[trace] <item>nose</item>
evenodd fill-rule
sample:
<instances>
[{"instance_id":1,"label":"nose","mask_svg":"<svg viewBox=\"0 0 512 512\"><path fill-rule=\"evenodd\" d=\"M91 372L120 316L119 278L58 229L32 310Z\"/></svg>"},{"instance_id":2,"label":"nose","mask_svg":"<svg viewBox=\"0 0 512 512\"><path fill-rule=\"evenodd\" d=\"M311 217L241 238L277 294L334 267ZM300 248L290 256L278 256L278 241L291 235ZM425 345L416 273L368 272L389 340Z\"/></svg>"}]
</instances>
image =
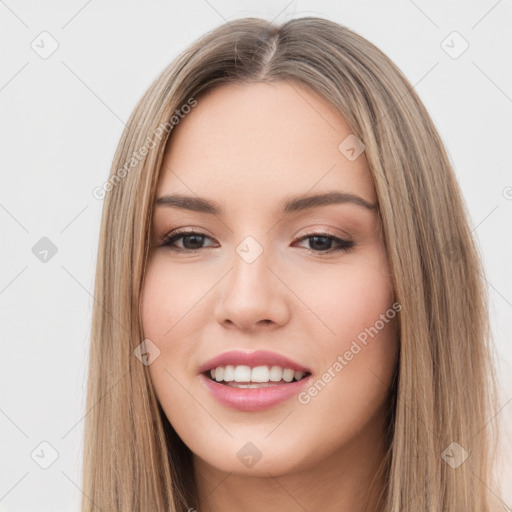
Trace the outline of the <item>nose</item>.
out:
<instances>
[{"instance_id":1,"label":"nose","mask_svg":"<svg viewBox=\"0 0 512 512\"><path fill-rule=\"evenodd\" d=\"M268 253L264 251L255 261L249 262L238 254L234 254L232 269L220 285L220 296L216 306L214 315L217 322L228 328L237 328L244 331L249 332L259 329L272 330L283 326L289 321L290 313L290 306L289 301L292 294L283 283L284 279L279 274L279 265L273 264Z\"/></svg>"}]
</instances>

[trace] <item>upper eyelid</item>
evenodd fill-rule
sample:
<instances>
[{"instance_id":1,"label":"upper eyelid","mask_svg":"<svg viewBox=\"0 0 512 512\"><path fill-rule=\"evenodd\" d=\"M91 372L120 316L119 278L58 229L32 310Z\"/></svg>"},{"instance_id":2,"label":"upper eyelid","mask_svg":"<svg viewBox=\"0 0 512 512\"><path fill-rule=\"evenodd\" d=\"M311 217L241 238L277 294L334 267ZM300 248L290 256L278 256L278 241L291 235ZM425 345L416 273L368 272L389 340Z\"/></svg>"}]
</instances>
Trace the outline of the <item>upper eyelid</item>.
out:
<instances>
[{"instance_id":1,"label":"upper eyelid","mask_svg":"<svg viewBox=\"0 0 512 512\"><path fill-rule=\"evenodd\" d=\"M325 236L349 243L355 243L351 236L347 234L341 236L331 233L327 230L319 228L318 229L310 228L307 232L299 236L294 237L294 242L301 241L301 240L315 236ZM166 242L173 238L177 238L174 241L180 240L180 237L196 235L208 238L211 240L215 240L214 238L200 230L196 230L187 228L179 228L169 232L162 237L162 241Z\"/></svg>"},{"instance_id":2,"label":"upper eyelid","mask_svg":"<svg viewBox=\"0 0 512 512\"><path fill-rule=\"evenodd\" d=\"M346 220L344 216L340 218L332 217L315 213L314 215L301 216L296 219L292 219L293 224L301 224L306 221L315 227L304 228L307 230L318 230L320 231L331 230L340 234L333 234L330 236L337 236L350 240L354 237L347 231L338 226L334 227L335 224L347 223L353 228L350 230L358 229L356 220L356 227L353 226L354 220L350 215ZM204 226L200 228L193 225L198 221L194 216L188 217L162 217L158 216L159 221L153 216L153 228L155 233L162 232L165 224L180 224L186 227L174 229L178 230L183 229L192 231L197 230L203 234L205 230ZM232 234L233 231L227 224L222 223ZM173 229L166 230L163 236L167 236ZM334 224L328 228L322 225ZM315 224L319 225L316 228ZM222 231L225 229L221 227Z\"/></svg>"}]
</instances>

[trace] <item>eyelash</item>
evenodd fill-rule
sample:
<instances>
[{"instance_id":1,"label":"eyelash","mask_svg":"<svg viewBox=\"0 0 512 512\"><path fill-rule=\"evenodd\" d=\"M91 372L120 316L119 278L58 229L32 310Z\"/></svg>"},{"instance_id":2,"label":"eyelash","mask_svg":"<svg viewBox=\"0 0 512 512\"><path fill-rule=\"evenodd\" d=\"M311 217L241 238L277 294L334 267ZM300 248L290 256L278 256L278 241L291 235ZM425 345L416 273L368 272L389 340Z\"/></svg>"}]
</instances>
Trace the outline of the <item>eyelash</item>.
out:
<instances>
[{"instance_id":1,"label":"eyelash","mask_svg":"<svg viewBox=\"0 0 512 512\"><path fill-rule=\"evenodd\" d=\"M343 251L347 252L355 246L354 242L350 240L345 240L325 232L310 232L295 241L298 242L310 238L317 237L326 238L339 244L338 248L321 251L310 249L305 249L310 253L317 255L328 254ZM204 247L197 249L188 249L173 247L172 244L178 240L186 236L198 236L212 239L203 233L192 231L173 231L163 237L163 246L174 252L185 253L195 253L206 248Z\"/></svg>"}]
</instances>

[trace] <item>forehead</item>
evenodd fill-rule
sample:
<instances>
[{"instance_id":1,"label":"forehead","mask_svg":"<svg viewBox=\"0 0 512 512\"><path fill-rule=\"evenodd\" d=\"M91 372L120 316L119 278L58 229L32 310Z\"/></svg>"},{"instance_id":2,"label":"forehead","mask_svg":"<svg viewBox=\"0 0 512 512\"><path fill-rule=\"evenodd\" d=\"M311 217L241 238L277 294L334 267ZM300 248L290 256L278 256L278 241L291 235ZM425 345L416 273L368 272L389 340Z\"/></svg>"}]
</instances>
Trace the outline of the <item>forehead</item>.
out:
<instances>
[{"instance_id":1,"label":"forehead","mask_svg":"<svg viewBox=\"0 0 512 512\"><path fill-rule=\"evenodd\" d=\"M197 98L198 103L173 130L165 154L156 196L174 192L200 195L246 205L261 206L266 202L273 203L288 195L335 190L359 195L369 202L375 203L375 192L364 153L354 160L349 160L338 146L352 134L350 127L339 111L325 99L304 85L296 82L276 82L272 83L233 84L223 85Z\"/></svg>"}]
</instances>

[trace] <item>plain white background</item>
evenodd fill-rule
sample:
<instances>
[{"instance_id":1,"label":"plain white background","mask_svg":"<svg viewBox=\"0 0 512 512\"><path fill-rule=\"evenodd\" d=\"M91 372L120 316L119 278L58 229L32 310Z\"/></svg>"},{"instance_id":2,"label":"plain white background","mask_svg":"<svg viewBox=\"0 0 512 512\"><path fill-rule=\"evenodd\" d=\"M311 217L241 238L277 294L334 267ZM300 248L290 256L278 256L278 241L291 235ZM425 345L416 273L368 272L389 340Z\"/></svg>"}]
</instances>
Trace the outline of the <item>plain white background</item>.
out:
<instances>
[{"instance_id":1,"label":"plain white background","mask_svg":"<svg viewBox=\"0 0 512 512\"><path fill-rule=\"evenodd\" d=\"M275 1L193 0L189 2L137 1L0 1L2 64L0 72L2 186L0 193L0 215L3 241L0 286L2 314L0 511L78 511L81 497L80 474L88 343L97 241L102 204L91 191L106 180L120 134L136 102L160 71L196 38L227 20L253 15L280 22L309 15L325 17L349 27L376 44L403 70L428 109L447 147L466 200L487 273L502 395L499 414L505 440L501 450L508 453L502 481L511 481L512 376L512 307L511 242L512 192L511 153L512 133L511 0L453 1L396 0L390 1ZM512 493L508 489L507 502L512 507Z\"/></svg>"}]
</instances>

